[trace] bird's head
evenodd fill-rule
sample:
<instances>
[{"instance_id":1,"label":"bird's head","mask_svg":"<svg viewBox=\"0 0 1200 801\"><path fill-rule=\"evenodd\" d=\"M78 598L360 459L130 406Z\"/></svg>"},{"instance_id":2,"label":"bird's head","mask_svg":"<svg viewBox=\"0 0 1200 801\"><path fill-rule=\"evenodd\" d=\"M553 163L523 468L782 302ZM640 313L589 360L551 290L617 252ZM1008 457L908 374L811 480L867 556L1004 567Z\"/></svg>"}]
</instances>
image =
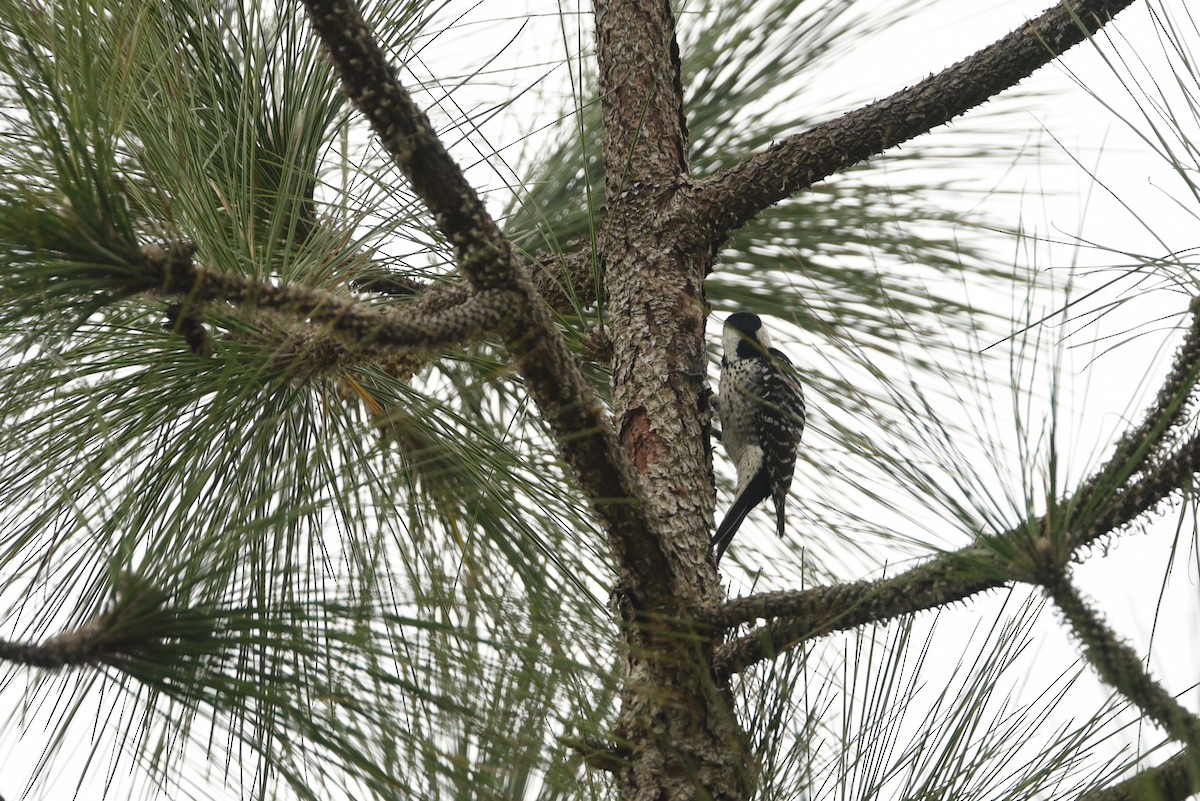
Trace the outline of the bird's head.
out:
<instances>
[{"instance_id":1,"label":"bird's head","mask_svg":"<svg viewBox=\"0 0 1200 801\"><path fill-rule=\"evenodd\" d=\"M761 357L767 354L771 347L769 336L758 315L750 312L735 312L725 319L723 331L723 345L725 354L739 358L748 358Z\"/></svg>"}]
</instances>

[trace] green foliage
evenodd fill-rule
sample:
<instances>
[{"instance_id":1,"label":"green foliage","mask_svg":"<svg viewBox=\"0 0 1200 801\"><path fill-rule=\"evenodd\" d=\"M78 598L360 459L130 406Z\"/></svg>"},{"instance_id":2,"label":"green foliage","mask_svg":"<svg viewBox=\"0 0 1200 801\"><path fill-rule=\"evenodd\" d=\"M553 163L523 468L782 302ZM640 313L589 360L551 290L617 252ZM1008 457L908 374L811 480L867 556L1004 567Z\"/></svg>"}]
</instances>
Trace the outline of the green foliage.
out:
<instances>
[{"instance_id":1,"label":"green foliage","mask_svg":"<svg viewBox=\"0 0 1200 801\"><path fill-rule=\"evenodd\" d=\"M329 790L391 798L399 789L427 798L490 793L499 798L576 783L578 770L546 733L581 728L612 664L594 556L576 546L591 524L563 484L555 450L495 360L445 361L415 386L404 372L343 349L321 332L250 308L209 307L203 317L214 344L211 358L191 351L138 268L142 246L186 238L217 269L340 290L372 263L375 249L398 235L420 237L425 222L376 168L377 156L353 153L344 99L302 17L277 16L273 8L180 2L62 6L51 16L19 2L4 5L3 93L16 107L3 125L0 326L4 346L0 422L5 440L0 557L7 631L34 642L94 623L122 573L163 590L167 634L119 660L108 674L108 715L131 703L117 747L149 769L154 782L190 776L195 794L207 794L190 742L214 755L223 772L250 771L257 796L273 795L281 781L300 797L326 797ZM78 706L51 701L57 691L84 699L97 678L66 691L48 675L34 684L45 705L38 719L56 733L37 775L54 773L58 747L79 735ZM438 9L405 4L373 8L387 43L404 49ZM26 668L9 666L7 686Z\"/></svg>"}]
</instances>

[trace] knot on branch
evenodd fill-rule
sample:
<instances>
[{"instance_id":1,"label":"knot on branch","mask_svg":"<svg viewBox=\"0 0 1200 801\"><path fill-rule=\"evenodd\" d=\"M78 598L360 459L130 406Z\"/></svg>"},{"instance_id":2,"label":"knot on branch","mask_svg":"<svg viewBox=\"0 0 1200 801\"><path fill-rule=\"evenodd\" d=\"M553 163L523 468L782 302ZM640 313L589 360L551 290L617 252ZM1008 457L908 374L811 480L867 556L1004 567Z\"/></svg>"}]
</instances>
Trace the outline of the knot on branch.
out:
<instances>
[{"instance_id":1,"label":"knot on branch","mask_svg":"<svg viewBox=\"0 0 1200 801\"><path fill-rule=\"evenodd\" d=\"M168 305L166 314L167 318L166 329L183 337L192 353L203 360L213 356L214 348L212 339L203 321L201 304L186 304L179 301Z\"/></svg>"},{"instance_id":2,"label":"knot on branch","mask_svg":"<svg viewBox=\"0 0 1200 801\"><path fill-rule=\"evenodd\" d=\"M631 751L629 747L601 741L594 738L582 737L560 736L559 742L577 752L586 764L595 769L613 773L621 769L628 761Z\"/></svg>"},{"instance_id":3,"label":"knot on branch","mask_svg":"<svg viewBox=\"0 0 1200 801\"><path fill-rule=\"evenodd\" d=\"M152 243L142 246L139 251L143 261L143 265L154 287L164 294L172 295L189 293L193 288L198 278L192 258L198 249L197 244L186 241L166 244Z\"/></svg>"}]
</instances>

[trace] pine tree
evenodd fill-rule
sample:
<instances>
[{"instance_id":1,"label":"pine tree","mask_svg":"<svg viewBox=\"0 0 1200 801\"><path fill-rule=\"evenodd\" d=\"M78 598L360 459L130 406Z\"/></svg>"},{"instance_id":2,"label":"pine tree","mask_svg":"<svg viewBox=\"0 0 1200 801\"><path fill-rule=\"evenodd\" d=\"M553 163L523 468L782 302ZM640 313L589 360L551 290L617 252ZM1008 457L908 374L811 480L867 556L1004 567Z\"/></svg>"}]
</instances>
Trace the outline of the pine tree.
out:
<instances>
[{"instance_id":1,"label":"pine tree","mask_svg":"<svg viewBox=\"0 0 1200 801\"><path fill-rule=\"evenodd\" d=\"M5 348L0 396L1 697L14 709L9 737L38 744L29 785L0 791L58 798L61 766L83 738L89 758L69 772L82 797L129 795L319 798L996 798L1181 799L1200 789L1200 724L1081 592L1074 568L1188 493L1200 459L1191 413L1200 366L1200 305L1178 300L1177 352L1156 393L1091 467L1064 461L1050 320L1070 323L1078 296L1062 291L1052 314L976 307L972 295L1056 292L1028 265L998 263L991 245L1022 234L968 226L925 173L894 171L923 157L922 135L974 111L1075 46L1095 48L1130 76L1103 32L1132 1L1064 0L985 48L893 95L843 112L786 102L861 37L902 17L854 2L725 0L713 6L603 0L578 13L555 5L573 106L519 154L491 146L478 129L550 74L529 58L499 75L519 85L499 108L474 108L467 89L489 77L490 58L460 75L426 74L427 48L470 33L457 4L305 0L301 7L184 0L34 4L3 0L0 72L6 109L0 178L0 338ZM746 527L717 572L707 545L730 482L712 427L713 311L754 310L794 343L812 410L784 541ZM1051 617L1085 663L1072 675L1032 675L1033 701L1004 695L1035 624ZM1186 119L1145 95L1145 137L1185 180L1200 167ZM1161 7L1151 15L1185 97L1200 98L1191 51L1200 37ZM1121 269L1120 279L1156 279L1194 297L1187 254L1163 251ZM1111 689L1113 699L1081 720L1055 722L1069 688L1085 673ZM969 641L928 621L961 601L989 621ZM1150 755L1102 747L1130 720L1157 726ZM998 170L1000 146L953 155ZM939 690L916 701L936 659Z\"/></svg>"}]
</instances>

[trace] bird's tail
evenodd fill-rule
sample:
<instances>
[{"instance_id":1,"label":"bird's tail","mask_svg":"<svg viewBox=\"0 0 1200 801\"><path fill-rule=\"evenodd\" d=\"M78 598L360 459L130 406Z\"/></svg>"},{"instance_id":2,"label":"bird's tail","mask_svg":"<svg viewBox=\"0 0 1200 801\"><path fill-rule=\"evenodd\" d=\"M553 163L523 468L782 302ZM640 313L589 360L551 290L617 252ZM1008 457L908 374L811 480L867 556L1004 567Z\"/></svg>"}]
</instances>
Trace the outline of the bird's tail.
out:
<instances>
[{"instance_id":1,"label":"bird's tail","mask_svg":"<svg viewBox=\"0 0 1200 801\"><path fill-rule=\"evenodd\" d=\"M710 543L710 549L714 551L715 560L718 564L721 557L730 544L736 532L752 508L770 495L770 486L765 472L760 470L737 497L720 524Z\"/></svg>"},{"instance_id":2,"label":"bird's tail","mask_svg":"<svg viewBox=\"0 0 1200 801\"><path fill-rule=\"evenodd\" d=\"M787 488L787 484L781 484L776 490L774 494L773 500L776 512L777 524L777 533L780 538L784 537L785 529L785 517L786 503L788 495Z\"/></svg>"}]
</instances>

